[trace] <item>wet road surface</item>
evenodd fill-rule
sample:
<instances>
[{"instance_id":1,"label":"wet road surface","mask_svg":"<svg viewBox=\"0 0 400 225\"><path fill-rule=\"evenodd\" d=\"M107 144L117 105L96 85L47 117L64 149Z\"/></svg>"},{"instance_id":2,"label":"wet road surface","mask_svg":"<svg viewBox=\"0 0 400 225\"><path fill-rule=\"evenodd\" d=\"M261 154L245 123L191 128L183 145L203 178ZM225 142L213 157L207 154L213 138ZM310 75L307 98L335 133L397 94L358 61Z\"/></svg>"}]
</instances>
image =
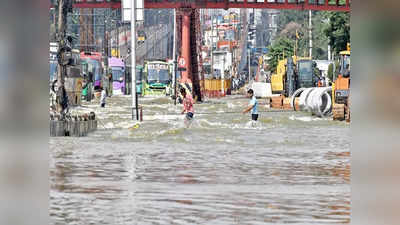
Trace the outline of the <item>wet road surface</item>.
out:
<instances>
[{"instance_id":1,"label":"wet road surface","mask_svg":"<svg viewBox=\"0 0 400 225\"><path fill-rule=\"evenodd\" d=\"M100 119L99 130L83 138L50 138L50 213L52 224L242 224L344 224L350 222L350 129L346 123L312 117L308 113L290 112L262 112L256 125L250 122L250 115L239 114L248 100L236 96L195 105L195 119L190 129L184 129L183 116L179 114L182 105L174 106L171 100L164 98L141 98L140 102L144 107L144 121L137 126L131 119L130 97L113 96L103 110L96 104L86 104L76 110L89 112L94 110ZM261 105L259 111L268 110Z\"/></svg>"}]
</instances>

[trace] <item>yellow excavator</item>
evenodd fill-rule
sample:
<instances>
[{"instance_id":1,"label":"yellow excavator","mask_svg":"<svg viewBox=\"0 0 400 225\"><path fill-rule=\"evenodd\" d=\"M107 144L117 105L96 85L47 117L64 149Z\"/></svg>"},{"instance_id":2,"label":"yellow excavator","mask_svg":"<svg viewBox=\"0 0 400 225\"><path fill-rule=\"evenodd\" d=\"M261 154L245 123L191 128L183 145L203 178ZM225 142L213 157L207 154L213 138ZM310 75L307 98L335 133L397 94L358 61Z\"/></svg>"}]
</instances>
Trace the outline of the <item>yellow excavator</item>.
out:
<instances>
[{"instance_id":1,"label":"yellow excavator","mask_svg":"<svg viewBox=\"0 0 400 225\"><path fill-rule=\"evenodd\" d=\"M351 52L350 43L347 44L347 49L339 53L340 57L338 74L332 85L333 119L340 120L345 120L350 121L350 108L349 104L350 86L350 67L351 63L350 58Z\"/></svg>"},{"instance_id":2,"label":"yellow excavator","mask_svg":"<svg viewBox=\"0 0 400 225\"><path fill-rule=\"evenodd\" d=\"M271 76L271 85L272 93L277 94L282 94L287 97L290 97L297 89L301 88L314 87L316 82L316 77L313 72L314 70L314 66L313 62L310 57L299 57L295 55L285 59L279 60L278 63L276 73Z\"/></svg>"}]
</instances>

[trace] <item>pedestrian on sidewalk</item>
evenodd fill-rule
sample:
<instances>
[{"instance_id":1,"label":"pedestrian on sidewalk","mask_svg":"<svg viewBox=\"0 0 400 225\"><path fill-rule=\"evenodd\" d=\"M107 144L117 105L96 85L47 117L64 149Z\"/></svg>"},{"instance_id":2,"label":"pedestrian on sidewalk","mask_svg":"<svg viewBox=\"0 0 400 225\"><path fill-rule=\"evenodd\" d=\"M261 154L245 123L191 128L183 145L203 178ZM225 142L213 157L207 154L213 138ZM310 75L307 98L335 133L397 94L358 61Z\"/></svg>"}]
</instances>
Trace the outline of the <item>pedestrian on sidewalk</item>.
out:
<instances>
[{"instance_id":1,"label":"pedestrian on sidewalk","mask_svg":"<svg viewBox=\"0 0 400 225\"><path fill-rule=\"evenodd\" d=\"M100 101L100 105L103 109L105 107L107 94L105 89L102 87L101 88L101 96Z\"/></svg>"},{"instance_id":2,"label":"pedestrian on sidewalk","mask_svg":"<svg viewBox=\"0 0 400 225\"><path fill-rule=\"evenodd\" d=\"M185 122L184 120L186 127L189 127L190 124L193 119L194 113L194 109L193 107L194 101L191 95L186 93L186 89L182 87L180 90L180 92L183 98L183 109L181 113L182 114L184 114L186 111Z\"/></svg>"},{"instance_id":3,"label":"pedestrian on sidewalk","mask_svg":"<svg viewBox=\"0 0 400 225\"><path fill-rule=\"evenodd\" d=\"M246 109L244 109L242 113L244 114L250 112L251 110L251 117L253 121L257 121L258 119L258 103L256 97L254 95L254 91L251 89L250 88L247 92L247 97L251 99L249 103L249 104Z\"/></svg>"}]
</instances>

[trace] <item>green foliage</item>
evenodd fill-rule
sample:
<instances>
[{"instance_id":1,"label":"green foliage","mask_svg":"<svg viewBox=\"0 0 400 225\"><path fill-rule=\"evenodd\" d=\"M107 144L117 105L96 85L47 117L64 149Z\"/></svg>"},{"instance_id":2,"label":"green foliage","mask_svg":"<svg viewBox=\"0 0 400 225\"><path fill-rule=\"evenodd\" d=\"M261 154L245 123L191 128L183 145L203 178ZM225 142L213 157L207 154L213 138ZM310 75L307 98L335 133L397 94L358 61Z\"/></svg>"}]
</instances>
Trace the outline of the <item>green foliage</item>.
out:
<instances>
[{"instance_id":1,"label":"green foliage","mask_svg":"<svg viewBox=\"0 0 400 225\"><path fill-rule=\"evenodd\" d=\"M300 37L298 41L297 50L297 55L303 56L308 53L308 26L307 28L308 20L308 11L290 10L282 10L279 15L278 26L278 34L277 39L282 38L287 38L295 42L296 37L295 35L297 30Z\"/></svg>"},{"instance_id":2,"label":"green foliage","mask_svg":"<svg viewBox=\"0 0 400 225\"><path fill-rule=\"evenodd\" d=\"M268 61L270 71L275 71L277 66L278 60L280 59L287 58L287 56L292 56L294 53L294 47L295 43L294 40L289 39L285 37L278 38L280 39L275 40L272 46L270 46L268 55L270 58Z\"/></svg>"},{"instance_id":3,"label":"green foliage","mask_svg":"<svg viewBox=\"0 0 400 225\"><path fill-rule=\"evenodd\" d=\"M340 63L337 59L335 62L335 69L334 76L335 74L334 79L338 76L340 69Z\"/></svg>"},{"instance_id":4,"label":"green foliage","mask_svg":"<svg viewBox=\"0 0 400 225\"><path fill-rule=\"evenodd\" d=\"M328 12L322 11L318 11L313 13L312 21L313 29L313 59L327 59L328 57L328 43L329 41L327 36L325 35L324 30L328 27L329 23L328 18Z\"/></svg>"},{"instance_id":5,"label":"green foliage","mask_svg":"<svg viewBox=\"0 0 400 225\"><path fill-rule=\"evenodd\" d=\"M347 43L350 43L350 14L346 12L330 12L329 15L329 23L328 27L324 30L325 35L327 36L329 40L329 44L331 45L333 50L337 53L341 51L346 49Z\"/></svg>"},{"instance_id":6,"label":"green foliage","mask_svg":"<svg viewBox=\"0 0 400 225\"><path fill-rule=\"evenodd\" d=\"M278 24L278 34L275 40L269 48L270 52L269 53L270 60L268 61L271 71L275 71L279 59L283 59L283 52L285 52L285 58L289 56L293 55L296 37L296 30L298 31L300 38L298 41L297 56L308 56L309 49L308 22L309 11L286 10L282 10L279 15ZM342 50L346 49L346 45L350 40L350 17L349 13L338 12L312 11L313 41L313 59L328 59L328 44L330 44L333 50L337 53ZM341 0L340 4L344 4L345 0ZM333 67L332 69L332 77L333 75Z\"/></svg>"},{"instance_id":7,"label":"green foliage","mask_svg":"<svg viewBox=\"0 0 400 225\"><path fill-rule=\"evenodd\" d=\"M328 77L332 82L333 80L333 73L334 65L332 62L331 64L329 64L328 68L328 72L327 73Z\"/></svg>"},{"instance_id":8,"label":"green foliage","mask_svg":"<svg viewBox=\"0 0 400 225\"><path fill-rule=\"evenodd\" d=\"M290 23L291 22L295 22L299 24L307 24L308 12L308 11L288 10L281 10L279 15L278 22L278 30L279 34L283 30L285 29L286 25Z\"/></svg>"},{"instance_id":9,"label":"green foliage","mask_svg":"<svg viewBox=\"0 0 400 225\"><path fill-rule=\"evenodd\" d=\"M308 33L309 13L308 11L286 10L282 10L279 16L278 25L278 38L284 37L295 40L295 35L296 29L300 36L298 43L297 55L302 56L308 56L309 48L309 38ZM325 30L328 28L329 22L329 12L321 11L312 11L313 43L313 59L326 59L328 55L328 38L325 34Z\"/></svg>"}]
</instances>

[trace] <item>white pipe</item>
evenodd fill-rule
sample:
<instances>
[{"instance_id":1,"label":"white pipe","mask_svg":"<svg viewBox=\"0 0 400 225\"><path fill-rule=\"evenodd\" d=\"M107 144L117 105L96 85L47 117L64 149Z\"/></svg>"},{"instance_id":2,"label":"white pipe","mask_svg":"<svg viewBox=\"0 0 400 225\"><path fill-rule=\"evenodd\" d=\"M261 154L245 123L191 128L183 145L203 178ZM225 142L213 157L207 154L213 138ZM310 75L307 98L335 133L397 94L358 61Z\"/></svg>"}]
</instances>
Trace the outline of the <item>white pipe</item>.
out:
<instances>
[{"instance_id":1,"label":"white pipe","mask_svg":"<svg viewBox=\"0 0 400 225\"><path fill-rule=\"evenodd\" d=\"M291 101L291 105L295 110L295 98L299 96L299 106L300 110L310 112L315 115L319 117L324 117L330 115L332 110L331 87L322 87L318 88L301 88L295 91L292 97Z\"/></svg>"},{"instance_id":2,"label":"white pipe","mask_svg":"<svg viewBox=\"0 0 400 225\"><path fill-rule=\"evenodd\" d=\"M295 104L295 99L307 88L301 88L297 90L293 93L291 100L291 106L294 110L295 111L296 111Z\"/></svg>"},{"instance_id":3,"label":"white pipe","mask_svg":"<svg viewBox=\"0 0 400 225\"><path fill-rule=\"evenodd\" d=\"M305 111L310 111L310 107L307 103L308 97L311 92L312 92L312 88L308 88L304 90L300 96L299 101L300 110Z\"/></svg>"}]
</instances>

